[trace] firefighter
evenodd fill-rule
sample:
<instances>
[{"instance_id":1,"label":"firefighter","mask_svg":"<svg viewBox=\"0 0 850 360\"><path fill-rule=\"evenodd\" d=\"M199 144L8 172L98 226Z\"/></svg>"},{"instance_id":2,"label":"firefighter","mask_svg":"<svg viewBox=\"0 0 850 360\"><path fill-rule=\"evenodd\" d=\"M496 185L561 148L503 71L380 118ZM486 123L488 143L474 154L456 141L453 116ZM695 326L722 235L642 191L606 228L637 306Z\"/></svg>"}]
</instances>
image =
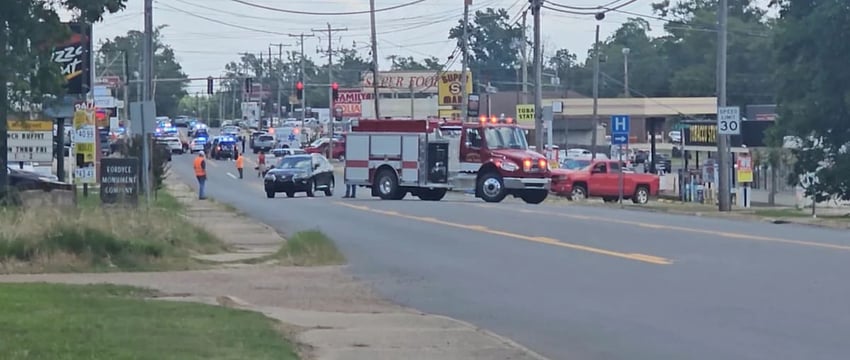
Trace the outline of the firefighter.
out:
<instances>
[{"instance_id":1,"label":"firefighter","mask_svg":"<svg viewBox=\"0 0 850 360\"><path fill-rule=\"evenodd\" d=\"M199 187L199 200L203 200L206 199L205 194L205 184L207 179L206 172L206 165L204 156L204 152L200 152L194 161L194 172L198 181Z\"/></svg>"},{"instance_id":2,"label":"firefighter","mask_svg":"<svg viewBox=\"0 0 850 360\"><path fill-rule=\"evenodd\" d=\"M236 162L236 166L239 176L240 179L243 179L244 158L244 155L238 154L237 155Z\"/></svg>"}]
</instances>

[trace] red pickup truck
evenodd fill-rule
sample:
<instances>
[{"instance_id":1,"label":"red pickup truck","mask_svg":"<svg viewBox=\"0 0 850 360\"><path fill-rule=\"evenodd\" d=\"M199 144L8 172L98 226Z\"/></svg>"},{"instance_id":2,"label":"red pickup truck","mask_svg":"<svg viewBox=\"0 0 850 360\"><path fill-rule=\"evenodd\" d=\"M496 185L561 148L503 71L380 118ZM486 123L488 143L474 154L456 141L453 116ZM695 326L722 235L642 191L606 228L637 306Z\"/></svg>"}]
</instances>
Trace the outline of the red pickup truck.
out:
<instances>
[{"instance_id":1,"label":"red pickup truck","mask_svg":"<svg viewBox=\"0 0 850 360\"><path fill-rule=\"evenodd\" d=\"M617 201L619 196L618 184L620 165L618 160L595 160L591 165L579 170L563 171L553 170L552 185L552 191L560 195L566 196L572 200L582 200L589 197L602 197L604 201L609 202ZM624 199L630 199L637 204L646 204L651 196L657 196L660 184L659 176L652 174L644 174L629 172L623 172L623 193Z\"/></svg>"}]
</instances>

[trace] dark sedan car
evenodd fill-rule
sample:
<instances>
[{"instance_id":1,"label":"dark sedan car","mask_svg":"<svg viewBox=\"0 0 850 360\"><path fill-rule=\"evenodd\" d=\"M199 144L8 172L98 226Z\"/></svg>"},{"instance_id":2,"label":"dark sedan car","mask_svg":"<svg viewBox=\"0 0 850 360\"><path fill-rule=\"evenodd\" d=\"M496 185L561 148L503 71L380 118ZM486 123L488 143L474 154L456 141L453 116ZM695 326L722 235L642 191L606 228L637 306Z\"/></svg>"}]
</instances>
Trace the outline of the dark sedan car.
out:
<instances>
[{"instance_id":1,"label":"dark sedan car","mask_svg":"<svg viewBox=\"0 0 850 360\"><path fill-rule=\"evenodd\" d=\"M290 155L283 158L273 165L264 177L264 187L268 198L274 198L276 193L281 192L286 193L287 197L293 197L298 192L306 192L308 197L313 197L317 191L322 190L326 196L333 196L334 178L333 167L325 157L319 154L305 154L303 155Z\"/></svg>"}]
</instances>

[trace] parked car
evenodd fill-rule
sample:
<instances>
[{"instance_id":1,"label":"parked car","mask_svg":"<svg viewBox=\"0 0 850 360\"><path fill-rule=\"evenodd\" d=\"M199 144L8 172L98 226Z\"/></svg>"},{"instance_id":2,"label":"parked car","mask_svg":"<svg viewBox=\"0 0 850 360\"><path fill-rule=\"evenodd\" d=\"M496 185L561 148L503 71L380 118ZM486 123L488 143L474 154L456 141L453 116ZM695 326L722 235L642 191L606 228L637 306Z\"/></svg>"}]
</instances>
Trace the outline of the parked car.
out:
<instances>
[{"instance_id":1,"label":"parked car","mask_svg":"<svg viewBox=\"0 0 850 360\"><path fill-rule=\"evenodd\" d=\"M252 146L252 150L255 154L261 151L267 152L274 148L275 142L275 137L271 135L267 134L263 134L258 136L257 136L253 142Z\"/></svg>"},{"instance_id":2,"label":"parked car","mask_svg":"<svg viewBox=\"0 0 850 360\"><path fill-rule=\"evenodd\" d=\"M319 154L288 155L277 161L264 176L264 188L268 198L274 198L276 193L282 192L291 198L298 192L306 192L308 197L312 197L320 190L324 192L325 196L332 196L335 183L333 167L325 157Z\"/></svg>"},{"instance_id":3,"label":"parked car","mask_svg":"<svg viewBox=\"0 0 850 360\"><path fill-rule=\"evenodd\" d=\"M306 153L327 154L328 150L329 142L330 142L329 138L325 137L326 138L321 138L313 142L309 147L305 148ZM336 136L333 140L332 158L342 160L345 158L345 137L337 138Z\"/></svg>"},{"instance_id":4,"label":"parked car","mask_svg":"<svg viewBox=\"0 0 850 360\"><path fill-rule=\"evenodd\" d=\"M566 196L572 200L581 200L591 197L600 197L607 202L617 201L619 194L619 180L621 168L620 162L615 160L594 160L591 165L582 169L573 171L567 171L560 169L553 170L553 180L552 191ZM641 174L630 171L623 171L623 189L624 199L629 199L638 204L646 204L652 196L657 196L660 185L660 177L653 174Z\"/></svg>"},{"instance_id":5,"label":"parked car","mask_svg":"<svg viewBox=\"0 0 850 360\"><path fill-rule=\"evenodd\" d=\"M73 186L70 184L58 181L58 178L54 175L39 174L35 172L16 169L12 166L7 166L7 174L9 177L9 183L12 188L18 191L31 190L39 190L48 191L60 189L63 190L72 190Z\"/></svg>"},{"instance_id":6,"label":"parked car","mask_svg":"<svg viewBox=\"0 0 850 360\"><path fill-rule=\"evenodd\" d=\"M172 153L184 154L184 149L183 142L177 137L160 137L162 138L157 138L157 142L167 145Z\"/></svg>"},{"instance_id":7,"label":"parked car","mask_svg":"<svg viewBox=\"0 0 850 360\"><path fill-rule=\"evenodd\" d=\"M236 140L234 137L226 136L219 136L214 139L211 145L211 152L210 156L215 160L228 159L233 159L236 149Z\"/></svg>"}]
</instances>

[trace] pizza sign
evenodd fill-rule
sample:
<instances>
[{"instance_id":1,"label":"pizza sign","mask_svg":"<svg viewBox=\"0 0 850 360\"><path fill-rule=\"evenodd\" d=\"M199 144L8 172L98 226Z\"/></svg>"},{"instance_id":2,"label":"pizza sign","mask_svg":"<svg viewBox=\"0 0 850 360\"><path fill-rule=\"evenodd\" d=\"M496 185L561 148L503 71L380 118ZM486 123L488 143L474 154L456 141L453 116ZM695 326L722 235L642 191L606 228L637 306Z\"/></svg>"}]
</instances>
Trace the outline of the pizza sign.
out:
<instances>
[{"instance_id":1,"label":"pizza sign","mask_svg":"<svg viewBox=\"0 0 850 360\"><path fill-rule=\"evenodd\" d=\"M68 40L56 46L53 51L52 56L52 61L59 65L61 72L67 83L66 85L68 94L86 94L91 84L89 77L90 66L86 62L86 52L91 53L91 45L90 36L83 36L86 32L90 33L91 26L78 23L69 23L68 25L72 34Z\"/></svg>"}]
</instances>

